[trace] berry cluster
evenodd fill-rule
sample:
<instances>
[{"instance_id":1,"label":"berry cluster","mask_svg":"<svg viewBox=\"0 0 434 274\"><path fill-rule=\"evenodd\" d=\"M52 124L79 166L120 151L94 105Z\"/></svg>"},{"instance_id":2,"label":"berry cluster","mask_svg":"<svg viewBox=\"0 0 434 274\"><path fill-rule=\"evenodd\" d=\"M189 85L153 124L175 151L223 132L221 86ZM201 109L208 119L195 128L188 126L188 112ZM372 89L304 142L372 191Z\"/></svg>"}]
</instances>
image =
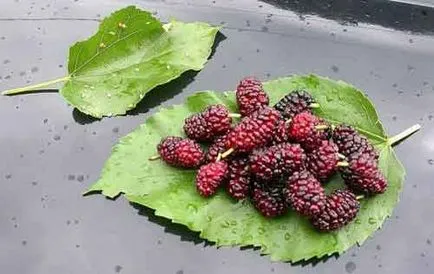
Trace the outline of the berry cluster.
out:
<instances>
[{"instance_id":1,"label":"berry cluster","mask_svg":"<svg viewBox=\"0 0 434 274\"><path fill-rule=\"evenodd\" d=\"M339 229L353 220L358 213L359 203L355 193L370 195L382 193L386 190L387 181L378 167L378 154L368 140L353 128L346 125L332 126L324 120L314 115L312 109L320 106L307 91L299 90L290 93L281 99L274 107L270 107L268 96L264 90L260 81L254 78L245 78L239 84L235 92L241 119L236 125L232 125L232 115L224 105L212 105L185 120L184 131L188 138L170 136L163 139L157 147L160 157L169 165L185 168L199 168L196 178L196 187L199 194L204 197L211 197L223 186L227 193L236 200L250 199L256 209L265 217L276 217L287 213L290 209L307 218L315 228L321 231L329 231ZM338 170L348 188L327 194L323 186ZM208 142L208 150L204 152L198 142Z\"/></svg>"}]
</instances>

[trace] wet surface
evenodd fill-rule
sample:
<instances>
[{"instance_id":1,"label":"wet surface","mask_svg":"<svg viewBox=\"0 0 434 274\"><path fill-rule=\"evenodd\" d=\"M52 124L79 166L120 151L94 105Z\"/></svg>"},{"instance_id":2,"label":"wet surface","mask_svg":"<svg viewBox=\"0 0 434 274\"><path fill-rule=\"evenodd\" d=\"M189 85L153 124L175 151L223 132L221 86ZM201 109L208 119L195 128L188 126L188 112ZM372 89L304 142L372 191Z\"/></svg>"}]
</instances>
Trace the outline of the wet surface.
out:
<instances>
[{"instance_id":1,"label":"wet surface","mask_svg":"<svg viewBox=\"0 0 434 274\"><path fill-rule=\"evenodd\" d=\"M383 5L383 11L392 14L383 18L384 14L372 12L370 19L361 19L366 10L337 1L330 7L323 1L322 7L305 1L253 1L135 1L71 0L45 1L5 0L0 2L0 90L64 76L68 49L71 44L92 34L100 19L116 9L133 2L152 11L165 20L171 16L187 21L202 20L215 24L225 24L221 34L227 38L221 40L213 57L201 73L191 73L148 95L138 108L125 117L95 120L75 111L63 101L59 94L50 92L12 97L0 97L0 186L0 273L64 273L184 273L252 273L433 273L434 208L432 179L434 174L433 140L434 94L434 39L432 35L434 12L429 7L399 6L404 4L381 1L344 1L366 3L367 7ZM82 197L81 193L96 180L113 144L163 106L179 102L194 91L206 89L224 90L233 89L240 77L253 74L265 80L296 73L301 74L310 72L350 82L366 92L376 105L385 126L392 135L416 123L422 123L423 130L397 147L396 152L408 171L401 199L393 215L378 232L361 247L354 247L341 256L302 264L274 263L253 249L224 248L217 249L199 238L196 234L153 215L152 211L131 207L123 198L113 201L98 195ZM398 14L402 18L400 25L393 21Z\"/></svg>"}]
</instances>

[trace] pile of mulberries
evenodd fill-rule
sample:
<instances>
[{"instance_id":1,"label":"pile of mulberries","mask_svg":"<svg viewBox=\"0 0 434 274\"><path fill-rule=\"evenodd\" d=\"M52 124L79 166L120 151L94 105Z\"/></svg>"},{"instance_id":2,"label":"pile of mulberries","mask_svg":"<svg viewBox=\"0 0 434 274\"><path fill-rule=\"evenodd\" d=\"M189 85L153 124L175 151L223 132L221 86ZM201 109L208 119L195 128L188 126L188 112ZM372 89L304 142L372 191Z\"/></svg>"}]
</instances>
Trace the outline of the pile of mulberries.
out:
<instances>
[{"instance_id":1,"label":"pile of mulberries","mask_svg":"<svg viewBox=\"0 0 434 274\"><path fill-rule=\"evenodd\" d=\"M356 218L360 205L358 199L384 193L387 187L387 181L378 166L378 153L370 142L354 128L348 125L332 125L314 114L313 108L321 107L307 90L296 90L288 94L273 106L269 106L269 99L259 79L249 77L240 81L236 93L239 114L231 114L226 106L219 104L207 106L202 112L193 114L185 119L183 127L186 137L169 136L162 139L157 148L160 157L165 163L174 167L198 169L195 184L198 194L204 197L210 197L223 190L235 200L249 200L258 211L266 218L273 218L286 214L291 210L307 218L318 231L330 231L339 229ZM338 172L346 185L345 189L336 190L332 193L327 193L324 186ZM239 123L234 123L233 117L240 117Z\"/></svg>"}]
</instances>

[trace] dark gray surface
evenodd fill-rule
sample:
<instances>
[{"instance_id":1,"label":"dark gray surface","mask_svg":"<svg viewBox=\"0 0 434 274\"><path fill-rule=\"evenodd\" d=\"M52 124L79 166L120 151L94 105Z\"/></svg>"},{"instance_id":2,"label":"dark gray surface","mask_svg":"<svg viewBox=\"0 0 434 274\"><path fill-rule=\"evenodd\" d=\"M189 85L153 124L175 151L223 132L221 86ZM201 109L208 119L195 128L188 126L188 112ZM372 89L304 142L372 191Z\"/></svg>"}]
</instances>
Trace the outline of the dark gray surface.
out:
<instances>
[{"instance_id":1,"label":"dark gray surface","mask_svg":"<svg viewBox=\"0 0 434 274\"><path fill-rule=\"evenodd\" d=\"M326 19L313 15L302 15L258 1L182 1L68 0L48 1L0 0L0 90L64 76L68 48L74 41L88 37L97 27L97 19L132 2L156 12L163 20L171 16L187 21L202 20L217 24L225 22L222 32L226 39L220 42L213 57L203 71L197 74L192 82L186 77L161 90L162 97L153 92L133 115L92 122L73 110L55 93L0 98L0 273L14 274L103 273L315 273L433 273L434 207L432 178L434 174L434 132L432 128L434 109L434 37L424 33L412 34L412 21L405 31L393 30L391 25L349 24L340 18L333 20L333 13ZM424 126L422 131L397 147L397 152L408 172L402 197L393 217L386 221L384 227L361 247L354 247L340 257L312 264L271 263L268 257L260 256L257 251L207 246L193 233L148 213L142 216L122 198L114 201L95 195L85 198L80 195L97 178L113 144L157 110L159 104L168 105L178 102L196 90L209 89L222 90L233 89L242 76L253 74L265 80L294 73L302 74L311 72L347 81L364 90L374 102L387 129L392 135L418 122ZM431 21L432 10L428 10L428 17Z\"/></svg>"}]
</instances>

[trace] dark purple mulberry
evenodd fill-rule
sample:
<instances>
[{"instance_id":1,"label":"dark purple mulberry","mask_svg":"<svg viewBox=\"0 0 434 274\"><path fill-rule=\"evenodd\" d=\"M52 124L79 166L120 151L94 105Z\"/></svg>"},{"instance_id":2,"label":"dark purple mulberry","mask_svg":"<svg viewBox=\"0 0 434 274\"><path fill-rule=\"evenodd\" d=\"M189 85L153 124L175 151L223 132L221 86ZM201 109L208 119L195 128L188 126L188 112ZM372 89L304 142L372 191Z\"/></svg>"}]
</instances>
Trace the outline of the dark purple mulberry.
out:
<instances>
[{"instance_id":1,"label":"dark purple mulberry","mask_svg":"<svg viewBox=\"0 0 434 274\"><path fill-rule=\"evenodd\" d=\"M302 169L306 156L303 149L297 144L284 143L267 148L255 151L250 156L251 173L261 180L269 180L278 178L283 175L289 174Z\"/></svg>"},{"instance_id":2,"label":"dark purple mulberry","mask_svg":"<svg viewBox=\"0 0 434 274\"><path fill-rule=\"evenodd\" d=\"M346 125L339 125L333 130L332 137L334 141L338 147L340 153L348 157L349 157L354 153L369 154L373 159L378 159L378 154L372 144L363 136L356 131L353 127Z\"/></svg>"},{"instance_id":3,"label":"dark purple mulberry","mask_svg":"<svg viewBox=\"0 0 434 274\"><path fill-rule=\"evenodd\" d=\"M237 157L229 162L229 180L227 186L227 190L230 195L231 196L236 199L239 200L246 198L248 196L250 188L250 169L249 165L248 158L244 157Z\"/></svg>"},{"instance_id":4,"label":"dark purple mulberry","mask_svg":"<svg viewBox=\"0 0 434 274\"><path fill-rule=\"evenodd\" d=\"M316 228L321 231L330 231L335 230L341 228L353 220L356 216L359 210L360 205L355 196L351 191L347 190L337 190L332 194L327 197L325 207L320 213L313 218L311 220L312 225Z\"/></svg>"},{"instance_id":5,"label":"dark purple mulberry","mask_svg":"<svg viewBox=\"0 0 434 274\"><path fill-rule=\"evenodd\" d=\"M307 155L307 169L313 174L321 181L325 181L337 170L337 166L339 159L338 149L336 145L332 142L327 140L322 140L321 145L309 153Z\"/></svg>"},{"instance_id":6,"label":"dark purple mulberry","mask_svg":"<svg viewBox=\"0 0 434 274\"><path fill-rule=\"evenodd\" d=\"M284 185L278 183L268 184L270 183L265 184L261 182L257 181L253 181L252 188L252 199L253 203L256 208L263 216L268 217L276 217L285 214L287 211L287 207L283 192Z\"/></svg>"},{"instance_id":7,"label":"dark purple mulberry","mask_svg":"<svg viewBox=\"0 0 434 274\"><path fill-rule=\"evenodd\" d=\"M288 119L292 119L296 115L303 112L311 112L311 106L315 102L312 97L309 93L303 90L297 90L290 93L281 99L274 107L276 109L281 113L284 118Z\"/></svg>"},{"instance_id":8,"label":"dark purple mulberry","mask_svg":"<svg viewBox=\"0 0 434 274\"><path fill-rule=\"evenodd\" d=\"M195 114L191 116L185 120L184 129L187 136L192 139L200 141L209 141L218 136L224 134L229 131L231 127L232 119L229 115L229 112L225 106L221 105L211 105L206 108L203 112Z\"/></svg>"},{"instance_id":9,"label":"dark purple mulberry","mask_svg":"<svg viewBox=\"0 0 434 274\"><path fill-rule=\"evenodd\" d=\"M348 187L358 192L362 192L366 194L377 194L385 192L388 184L387 181L381 172L378 167L375 159L369 154L354 153L349 159L349 166L341 168L341 175Z\"/></svg>"},{"instance_id":10,"label":"dark purple mulberry","mask_svg":"<svg viewBox=\"0 0 434 274\"><path fill-rule=\"evenodd\" d=\"M288 180L287 185L284 191L287 203L292 206L293 209L300 214L308 217L312 217L317 215L323 210L325 206L326 198L325 192L320 182L308 171L305 170L300 172L295 172Z\"/></svg>"}]
</instances>

